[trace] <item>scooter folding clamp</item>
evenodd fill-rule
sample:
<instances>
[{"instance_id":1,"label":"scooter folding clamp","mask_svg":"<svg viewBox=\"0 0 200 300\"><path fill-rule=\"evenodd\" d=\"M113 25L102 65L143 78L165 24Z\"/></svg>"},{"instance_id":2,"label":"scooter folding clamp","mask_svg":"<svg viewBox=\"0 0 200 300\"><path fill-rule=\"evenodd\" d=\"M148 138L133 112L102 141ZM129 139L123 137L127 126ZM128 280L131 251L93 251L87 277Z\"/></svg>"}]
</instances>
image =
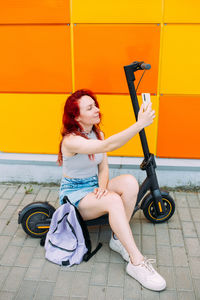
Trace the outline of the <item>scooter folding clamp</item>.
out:
<instances>
[{"instance_id":1,"label":"scooter folding clamp","mask_svg":"<svg viewBox=\"0 0 200 300\"><path fill-rule=\"evenodd\" d=\"M146 159L148 160L144 159L140 166L141 171L142 170L146 170L149 165L152 165L154 168L154 170L157 166L155 161L154 154L150 153L150 155L148 159Z\"/></svg>"}]
</instances>

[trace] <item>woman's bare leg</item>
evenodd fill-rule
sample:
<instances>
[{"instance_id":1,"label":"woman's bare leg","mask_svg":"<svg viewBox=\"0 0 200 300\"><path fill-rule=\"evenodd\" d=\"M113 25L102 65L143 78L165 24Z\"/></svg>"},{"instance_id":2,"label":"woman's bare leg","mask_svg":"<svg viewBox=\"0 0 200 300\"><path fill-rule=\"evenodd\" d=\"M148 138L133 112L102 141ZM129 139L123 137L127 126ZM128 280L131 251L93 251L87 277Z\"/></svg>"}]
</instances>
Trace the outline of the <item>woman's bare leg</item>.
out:
<instances>
[{"instance_id":1,"label":"woman's bare leg","mask_svg":"<svg viewBox=\"0 0 200 300\"><path fill-rule=\"evenodd\" d=\"M131 219L136 202L139 189L139 186L137 181L134 176L127 174L125 175L121 175L109 180L107 188L110 191L115 192L121 196L125 209L128 221Z\"/></svg>"},{"instance_id":2,"label":"woman's bare leg","mask_svg":"<svg viewBox=\"0 0 200 300\"><path fill-rule=\"evenodd\" d=\"M81 200L79 204L79 210L83 218L83 219L87 220L96 218L104 214L109 213L109 222L112 229L115 233L129 254L132 263L136 265L140 263L143 259L143 255L141 254L134 241L132 233L127 217L123 202L121 197L117 193L109 192L107 195L103 196L99 199L95 197L94 193L90 193Z\"/></svg>"}]
</instances>

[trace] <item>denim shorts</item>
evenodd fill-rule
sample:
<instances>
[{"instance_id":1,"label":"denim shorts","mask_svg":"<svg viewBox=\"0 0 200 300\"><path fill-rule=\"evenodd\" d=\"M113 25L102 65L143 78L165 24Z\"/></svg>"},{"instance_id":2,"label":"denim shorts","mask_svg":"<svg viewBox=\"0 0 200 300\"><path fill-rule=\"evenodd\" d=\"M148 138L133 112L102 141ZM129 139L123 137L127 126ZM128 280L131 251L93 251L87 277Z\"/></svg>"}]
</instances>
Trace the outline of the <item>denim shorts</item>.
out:
<instances>
[{"instance_id":1,"label":"denim shorts","mask_svg":"<svg viewBox=\"0 0 200 300\"><path fill-rule=\"evenodd\" d=\"M94 191L94 189L98 187L98 178L96 174L95 176L84 178L71 178L63 177L61 181L61 184L59 194L59 200L61 205L63 204L63 200L64 196L67 196L71 203L78 207L79 201L89 193Z\"/></svg>"}]
</instances>

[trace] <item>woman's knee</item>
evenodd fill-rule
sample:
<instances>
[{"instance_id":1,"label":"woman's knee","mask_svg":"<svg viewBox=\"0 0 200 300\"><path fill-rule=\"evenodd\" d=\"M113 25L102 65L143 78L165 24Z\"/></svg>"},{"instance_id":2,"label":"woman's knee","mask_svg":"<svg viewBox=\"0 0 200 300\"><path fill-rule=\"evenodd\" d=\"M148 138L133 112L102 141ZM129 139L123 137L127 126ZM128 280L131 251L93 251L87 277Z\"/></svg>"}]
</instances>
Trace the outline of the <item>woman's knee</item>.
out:
<instances>
[{"instance_id":1,"label":"woman's knee","mask_svg":"<svg viewBox=\"0 0 200 300\"><path fill-rule=\"evenodd\" d=\"M107 196L106 203L105 201L108 211L114 209L112 208L116 208L120 209L119 208L124 206L123 203L122 199L120 195L114 192L109 192Z\"/></svg>"},{"instance_id":2,"label":"woman's knee","mask_svg":"<svg viewBox=\"0 0 200 300\"><path fill-rule=\"evenodd\" d=\"M123 179L124 181L124 190L127 191L131 191L135 194L138 194L139 190L139 186L138 182L134 176L130 174L125 174Z\"/></svg>"}]
</instances>

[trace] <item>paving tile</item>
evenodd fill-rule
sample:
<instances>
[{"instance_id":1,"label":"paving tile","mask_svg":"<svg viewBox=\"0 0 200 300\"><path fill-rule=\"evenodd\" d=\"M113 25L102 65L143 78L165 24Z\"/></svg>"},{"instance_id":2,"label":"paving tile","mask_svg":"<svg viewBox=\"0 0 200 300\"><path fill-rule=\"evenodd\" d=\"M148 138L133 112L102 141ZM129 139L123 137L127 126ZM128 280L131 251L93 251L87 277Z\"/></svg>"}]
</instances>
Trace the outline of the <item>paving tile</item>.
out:
<instances>
[{"instance_id":1,"label":"paving tile","mask_svg":"<svg viewBox=\"0 0 200 300\"><path fill-rule=\"evenodd\" d=\"M192 275L192 277L196 278L194 277L196 277L200 278L200 257L189 257L189 263Z\"/></svg>"},{"instance_id":2,"label":"paving tile","mask_svg":"<svg viewBox=\"0 0 200 300\"><path fill-rule=\"evenodd\" d=\"M98 262L109 262L110 256L111 251L108 245L108 243L103 243L103 245L101 249L95 254L95 260Z\"/></svg>"},{"instance_id":3,"label":"paving tile","mask_svg":"<svg viewBox=\"0 0 200 300\"><path fill-rule=\"evenodd\" d=\"M36 286L37 288L38 282L36 281L30 281L24 280L21 285L18 294L17 292L16 300L29 299L33 299L34 296L36 291Z\"/></svg>"},{"instance_id":4,"label":"paving tile","mask_svg":"<svg viewBox=\"0 0 200 300\"><path fill-rule=\"evenodd\" d=\"M8 187L6 191L3 193L2 198L7 199L11 199L14 195L16 192L18 187L16 186L17 187L13 186L15 187Z\"/></svg>"},{"instance_id":5,"label":"paving tile","mask_svg":"<svg viewBox=\"0 0 200 300\"><path fill-rule=\"evenodd\" d=\"M142 253L145 255L155 254L156 252L156 247L155 236L146 236L142 235Z\"/></svg>"},{"instance_id":6,"label":"paving tile","mask_svg":"<svg viewBox=\"0 0 200 300\"><path fill-rule=\"evenodd\" d=\"M5 209L9 202L9 200L5 199L0 199L0 214L3 213L4 208Z\"/></svg>"},{"instance_id":7,"label":"paving tile","mask_svg":"<svg viewBox=\"0 0 200 300\"><path fill-rule=\"evenodd\" d=\"M194 298L196 297L195 296L193 292L185 291L181 291L183 292L178 292L178 300L199 300Z\"/></svg>"},{"instance_id":8,"label":"paving tile","mask_svg":"<svg viewBox=\"0 0 200 300\"><path fill-rule=\"evenodd\" d=\"M38 193L35 199L35 201L47 201L47 197L48 197L50 191L48 190L50 189L45 188L41 188Z\"/></svg>"},{"instance_id":9,"label":"paving tile","mask_svg":"<svg viewBox=\"0 0 200 300\"><path fill-rule=\"evenodd\" d=\"M0 219L0 234L1 234L6 226L7 222L7 220L5 219Z\"/></svg>"},{"instance_id":10,"label":"paving tile","mask_svg":"<svg viewBox=\"0 0 200 300\"><path fill-rule=\"evenodd\" d=\"M33 256L33 257L40 258L44 258L45 256L45 251L44 247L41 247L39 243L38 245L35 249Z\"/></svg>"},{"instance_id":11,"label":"paving tile","mask_svg":"<svg viewBox=\"0 0 200 300\"><path fill-rule=\"evenodd\" d=\"M109 264L105 263L99 263L96 262L93 267L93 269L91 275L90 285L105 285L107 284L108 270Z\"/></svg>"},{"instance_id":12,"label":"paving tile","mask_svg":"<svg viewBox=\"0 0 200 300\"><path fill-rule=\"evenodd\" d=\"M176 291L170 291L166 290L161 292L160 293L160 300L177 300L177 295Z\"/></svg>"},{"instance_id":13,"label":"paving tile","mask_svg":"<svg viewBox=\"0 0 200 300\"><path fill-rule=\"evenodd\" d=\"M197 237L197 235L195 227L193 223L194 222L182 222L183 233L184 237Z\"/></svg>"},{"instance_id":14,"label":"paving tile","mask_svg":"<svg viewBox=\"0 0 200 300\"><path fill-rule=\"evenodd\" d=\"M189 208L180 208L178 209L179 213L179 216L181 221L192 221L190 213L191 212L187 209Z\"/></svg>"},{"instance_id":15,"label":"paving tile","mask_svg":"<svg viewBox=\"0 0 200 300\"><path fill-rule=\"evenodd\" d=\"M186 194L187 193L179 193L175 192L174 195L175 196L176 204L179 208L182 207L188 207L187 199Z\"/></svg>"},{"instance_id":16,"label":"paving tile","mask_svg":"<svg viewBox=\"0 0 200 300\"><path fill-rule=\"evenodd\" d=\"M200 256L200 246L199 239L195 238L185 238L186 248L187 251L189 256Z\"/></svg>"},{"instance_id":17,"label":"paving tile","mask_svg":"<svg viewBox=\"0 0 200 300\"><path fill-rule=\"evenodd\" d=\"M119 287L112 287L108 286L106 292L106 300L123 300L123 288Z\"/></svg>"},{"instance_id":18,"label":"paving tile","mask_svg":"<svg viewBox=\"0 0 200 300\"><path fill-rule=\"evenodd\" d=\"M78 271L87 272L92 272L92 271L94 267L95 261L95 257L93 256L90 260L86 262L84 261L80 264L76 266L76 270Z\"/></svg>"},{"instance_id":19,"label":"paving tile","mask_svg":"<svg viewBox=\"0 0 200 300\"><path fill-rule=\"evenodd\" d=\"M142 231L142 235L155 235L155 225L152 223L142 223L141 225Z\"/></svg>"},{"instance_id":20,"label":"paving tile","mask_svg":"<svg viewBox=\"0 0 200 300\"><path fill-rule=\"evenodd\" d=\"M125 267L124 264L112 263L109 264L108 273L108 286L120 286L122 287L124 283L125 269L124 271Z\"/></svg>"},{"instance_id":21,"label":"paving tile","mask_svg":"<svg viewBox=\"0 0 200 300\"><path fill-rule=\"evenodd\" d=\"M181 225L177 211L175 211L175 212L168 222L168 227L171 229L181 229Z\"/></svg>"},{"instance_id":22,"label":"paving tile","mask_svg":"<svg viewBox=\"0 0 200 300\"><path fill-rule=\"evenodd\" d=\"M28 268L25 275L24 279L27 280L31 280L40 281L40 276L42 271L42 267L40 268L28 267Z\"/></svg>"},{"instance_id":23,"label":"paving tile","mask_svg":"<svg viewBox=\"0 0 200 300\"><path fill-rule=\"evenodd\" d=\"M24 197L25 193L15 193L15 194L12 198L10 202L10 205L16 205L17 206L18 204L19 206L22 201Z\"/></svg>"},{"instance_id":24,"label":"paving tile","mask_svg":"<svg viewBox=\"0 0 200 300\"><path fill-rule=\"evenodd\" d=\"M35 296L34 300L47 300L51 299L52 293L53 295L53 291L55 284L56 283L46 282L39 282L36 294L35 295Z\"/></svg>"},{"instance_id":25,"label":"paving tile","mask_svg":"<svg viewBox=\"0 0 200 300\"><path fill-rule=\"evenodd\" d=\"M3 235L9 235L13 236L16 232L18 228L18 223L17 225L15 220L10 220L12 221L7 221L3 231L2 234Z\"/></svg>"},{"instance_id":26,"label":"paving tile","mask_svg":"<svg viewBox=\"0 0 200 300\"><path fill-rule=\"evenodd\" d=\"M170 235L170 239L172 247L173 246L184 246L184 242L183 238L182 231L178 229L170 229L169 231Z\"/></svg>"},{"instance_id":27,"label":"paving tile","mask_svg":"<svg viewBox=\"0 0 200 300\"><path fill-rule=\"evenodd\" d=\"M72 283L70 297L86 297L87 299L88 295L89 286L90 278L91 274L89 273L80 272L76 272L75 275L74 279ZM78 289L77 286L77 282L78 284Z\"/></svg>"},{"instance_id":28,"label":"paving tile","mask_svg":"<svg viewBox=\"0 0 200 300\"><path fill-rule=\"evenodd\" d=\"M53 203L55 203L57 200L59 196L59 189L55 190L51 190L48 196L46 201Z\"/></svg>"},{"instance_id":29,"label":"paving tile","mask_svg":"<svg viewBox=\"0 0 200 300\"><path fill-rule=\"evenodd\" d=\"M192 217L195 222L200 222L200 208L191 208L191 213Z\"/></svg>"},{"instance_id":30,"label":"paving tile","mask_svg":"<svg viewBox=\"0 0 200 300\"><path fill-rule=\"evenodd\" d=\"M112 250L111 249L110 258L110 262L113 263L124 263L124 260L120 254Z\"/></svg>"},{"instance_id":31,"label":"paving tile","mask_svg":"<svg viewBox=\"0 0 200 300\"><path fill-rule=\"evenodd\" d=\"M144 288L142 290L142 300L159 300L159 293L149 290L148 290Z\"/></svg>"},{"instance_id":32,"label":"paving tile","mask_svg":"<svg viewBox=\"0 0 200 300\"><path fill-rule=\"evenodd\" d=\"M196 298L196 299L200 299L200 278L198 279L193 279L194 289L195 294Z\"/></svg>"},{"instance_id":33,"label":"paving tile","mask_svg":"<svg viewBox=\"0 0 200 300\"><path fill-rule=\"evenodd\" d=\"M42 272L40 278L41 280L46 281L55 282L57 278L57 275L59 270L59 266L48 261L46 261L42 270Z\"/></svg>"},{"instance_id":34,"label":"paving tile","mask_svg":"<svg viewBox=\"0 0 200 300\"><path fill-rule=\"evenodd\" d=\"M168 245L168 247L170 243L169 236L169 231L166 229L162 229L158 227L160 226L156 227L156 239L157 245Z\"/></svg>"},{"instance_id":35,"label":"paving tile","mask_svg":"<svg viewBox=\"0 0 200 300\"><path fill-rule=\"evenodd\" d=\"M36 196L34 195L36 194L25 194L25 195L21 203L19 204L22 205L24 208L24 206L28 205L33 202L34 202Z\"/></svg>"},{"instance_id":36,"label":"paving tile","mask_svg":"<svg viewBox=\"0 0 200 300\"><path fill-rule=\"evenodd\" d=\"M4 185L0 185L0 198L2 194L3 196L3 194L6 190L8 187Z\"/></svg>"},{"instance_id":37,"label":"paving tile","mask_svg":"<svg viewBox=\"0 0 200 300\"><path fill-rule=\"evenodd\" d=\"M189 268L180 267L176 267L175 270L175 274L176 286L177 290L192 290L192 280Z\"/></svg>"},{"instance_id":38,"label":"paving tile","mask_svg":"<svg viewBox=\"0 0 200 300\"><path fill-rule=\"evenodd\" d=\"M3 284L11 269L11 267L5 266L0 266L0 289L1 291L1 287Z\"/></svg>"},{"instance_id":39,"label":"paving tile","mask_svg":"<svg viewBox=\"0 0 200 300\"><path fill-rule=\"evenodd\" d=\"M89 286L88 300L105 300L106 298L106 287L104 286Z\"/></svg>"},{"instance_id":40,"label":"paving tile","mask_svg":"<svg viewBox=\"0 0 200 300\"><path fill-rule=\"evenodd\" d=\"M159 265L170 266L174 265L173 264L172 259L172 255L171 248L167 246L158 245L157 248L157 257Z\"/></svg>"},{"instance_id":41,"label":"paving tile","mask_svg":"<svg viewBox=\"0 0 200 300\"><path fill-rule=\"evenodd\" d=\"M13 300L15 296L15 293L10 292L6 292L0 291L0 300Z\"/></svg>"},{"instance_id":42,"label":"paving tile","mask_svg":"<svg viewBox=\"0 0 200 300\"><path fill-rule=\"evenodd\" d=\"M16 206L7 206L0 215L0 218L4 218L8 220L11 220L12 216L14 213L16 209Z\"/></svg>"},{"instance_id":43,"label":"paving tile","mask_svg":"<svg viewBox=\"0 0 200 300\"><path fill-rule=\"evenodd\" d=\"M17 267L13 267L10 272L6 279L2 288L2 291L17 292L23 279L24 275L26 271L26 269L25 268Z\"/></svg>"},{"instance_id":44,"label":"paving tile","mask_svg":"<svg viewBox=\"0 0 200 300\"><path fill-rule=\"evenodd\" d=\"M198 237L200 237L200 222L195 222L195 225Z\"/></svg>"},{"instance_id":45,"label":"paving tile","mask_svg":"<svg viewBox=\"0 0 200 300\"><path fill-rule=\"evenodd\" d=\"M175 279L174 268L172 267L159 266L159 272L163 277L166 280L167 286L168 291L169 289L171 290L176 289L175 283Z\"/></svg>"},{"instance_id":46,"label":"paving tile","mask_svg":"<svg viewBox=\"0 0 200 300\"><path fill-rule=\"evenodd\" d=\"M60 271L57 278L55 287L53 292L53 296L65 297L69 297L70 296L72 284L75 279L75 272L66 272Z\"/></svg>"},{"instance_id":47,"label":"paving tile","mask_svg":"<svg viewBox=\"0 0 200 300\"><path fill-rule=\"evenodd\" d=\"M126 264L119 254L110 250L108 243L111 235L110 225L89 227L93 249L97 243L99 233L101 242L103 240L103 247L91 260L69 268L59 266L45 260L45 249L39 245L39 240L26 235L21 226L17 224L18 216L18 211L26 205L37 200L51 202L54 206L58 205L58 187L45 187L35 184L31 194L25 194L24 185L14 184L9 186L0 185L0 227L0 300L11 299L19 300L23 299L38 300L42 299L63 300L106 300L118 299L127 300L157 300L200 299L200 205L200 193L174 192L172 196L176 201L176 211L172 218L167 222L155 225L147 221L142 211L138 211L130 223L135 241L142 253L157 258L159 267L158 271L167 280L167 289L160 293L150 291L144 288L135 280L125 273ZM81 283L80 289L77 289L77 282Z\"/></svg>"},{"instance_id":48,"label":"paving tile","mask_svg":"<svg viewBox=\"0 0 200 300\"><path fill-rule=\"evenodd\" d=\"M15 266L28 267L33 256L34 250L34 248L28 247L23 247L20 252L18 257L17 258L15 262Z\"/></svg>"},{"instance_id":49,"label":"paving tile","mask_svg":"<svg viewBox=\"0 0 200 300\"><path fill-rule=\"evenodd\" d=\"M9 245L11 246L8 246L0 262L1 265L12 266L14 265L17 257L21 249L21 247L15 246Z\"/></svg>"},{"instance_id":50,"label":"paving tile","mask_svg":"<svg viewBox=\"0 0 200 300\"><path fill-rule=\"evenodd\" d=\"M198 194L196 193L187 193L186 196L188 201L189 207L195 207L199 208L200 207L200 203L198 198Z\"/></svg>"},{"instance_id":51,"label":"paving tile","mask_svg":"<svg viewBox=\"0 0 200 300\"><path fill-rule=\"evenodd\" d=\"M11 239L11 237L9 236L1 236L0 249L0 256L3 254L9 243Z\"/></svg>"},{"instance_id":52,"label":"paving tile","mask_svg":"<svg viewBox=\"0 0 200 300\"><path fill-rule=\"evenodd\" d=\"M133 235L137 235L141 234L141 224L140 220L134 218L132 222L131 221L130 225Z\"/></svg>"},{"instance_id":53,"label":"paving tile","mask_svg":"<svg viewBox=\"0 0 200 300\"><path fill-rule=\"evenodd\" d=\"M188 266L188 262L186 252L184 247L172 247L172 251L173 255L174 266Z\"/></svg>"},{"instance_id":54,"label":"paving tile","mask_svg":"<svg viewBox=\"0 0 200 300\"><path fill-rule=\"evenodd\" d=\"M125 275L124 290L124 299L129 299L140 300L141 298L141 288L142 290L140 283L127 274Z\"/></svg>"},{"instance_id":55,"label":"paving tile","mask_svg":"<svg viewBox=\"0 0 200 300\"><path fill-rule=\"evenodd\" d=\"M20 225L20 228L19 226L16 232L13 236L11 242L10 240L10 245L21 246L23 245L26 238L26 235L22 229Z\"/></svg>"}]
</instances>

